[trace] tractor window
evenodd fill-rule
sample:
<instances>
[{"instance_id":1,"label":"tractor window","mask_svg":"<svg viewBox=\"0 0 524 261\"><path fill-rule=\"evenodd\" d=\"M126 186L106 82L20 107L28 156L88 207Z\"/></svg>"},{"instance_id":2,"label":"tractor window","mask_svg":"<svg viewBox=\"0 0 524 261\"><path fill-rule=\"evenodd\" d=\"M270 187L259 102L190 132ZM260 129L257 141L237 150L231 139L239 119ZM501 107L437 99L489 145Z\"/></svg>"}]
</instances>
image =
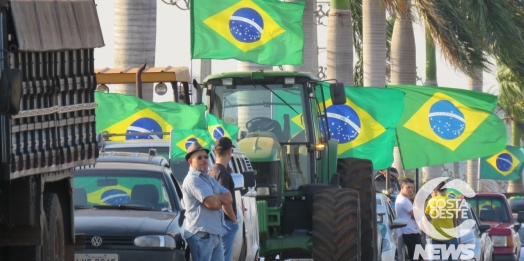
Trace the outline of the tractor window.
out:
<instances>
[{"instance_id":1,"label":"tractor window","mask_svg":"<svg viewBox=\"0 0 524 261\"><path fill-rule=\"evenodd\" d=\"M310 183L311 177L310 178L311 173L310 166L309 167L310 162L308 158L308 150L306 145L286 145L285 147L287 151L286 155L287 157L287 162L289 166L286 169L286 189L291 190L296 190L301 185Z\"/></svg>"},{"instance_id":2,"label":"tractor window","mask_svg":"<svg viewBox=\"0 0 524 261\"><path fill-rule=\"evenodd\" d=\"M213 107L213 114L226 122L240 127L240 131L248 134L254 132L267 132L272 133L280 143L301 142L308 143L302 111L305 99L304 88L303 84L296 84L291 86L278 84L265 84L262 85L214 86L215 96Z\"/></svg>"}]
</instances>

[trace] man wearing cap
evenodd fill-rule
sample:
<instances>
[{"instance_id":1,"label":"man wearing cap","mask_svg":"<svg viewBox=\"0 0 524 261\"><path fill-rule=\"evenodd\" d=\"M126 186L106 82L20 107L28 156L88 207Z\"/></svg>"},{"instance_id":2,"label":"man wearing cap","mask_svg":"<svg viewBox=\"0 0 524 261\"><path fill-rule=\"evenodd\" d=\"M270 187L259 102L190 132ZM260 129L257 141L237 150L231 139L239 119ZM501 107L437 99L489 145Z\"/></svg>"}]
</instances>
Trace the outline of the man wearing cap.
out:
<instances>
[{"instance_id":1,"label":"man wearing cap","mask_svg":"<svg viewBox=\"0 0 524 261\"><path fill-rule=\"evenodd\" d=\"M224 248L224 261L231 261L235 236L239 228L236 216L237 211L236 207L235 190L234 182L230 173L226 167L230 161L233 153L234 147L231 140L227 137L222 137L216 141L215 147L216 163L211 168L209 172L210 176L215 178L220 184L230 191L231 195L233 195L233 200L232 204L225 205L221 206L225 214L225 219L226 225L231 229L222 236L222 241Z\"/></svg>"},{"instance_id":2,"label":"man wearing cap","mask_svg":"<svg viewBox=\"0 0 524 261\"><path fill-rule=\"evenodd\" d=\"M225 224L222 206L232 204L233 200L231 193L206 172L209 166L208 157L209 150L202 147L198 142L194 142L188 149L185 158L188 162L190 166L188 174L184 180L182 187L184 205L186 210L185 215L185 226L184 237L189 246L193 261L207 261L224 260L224 249L222 244L221 235L225 234L229 229Z\"/></svg>"},{"instance_id":3,"label":"man wearing cap","mask_svg":"<svg viewBox=\"0 0 524 261\"><path fill-rule=\"evenodd\" d=\"M400 185L398 182L399 173L398 172L396 168L392 167L389 168L390 176L390 180L393 186L395 186L396 189L400 191L401 189ZM387 171L386 169L382 170L379 170L376 172L374 177L376 181L386 181L386 177Z\"/></svg>"},{"instance_id":4,"label":"man wearing cap","mask_svg":"<svg viewBox=\"0 0 524 261\"><path fill-rule=\"evenodd\" d=\"M430 221L432 226L431 228L432 244L440 245L444 245L448 250L450 246L454 246L456 250L458 246L458 232L456 228L458 225L458 221L461 215L457 210L459 209L457 202L454 198L454 196L450 197L447 196L447 189L445 186L445 182L441 182L434 190L432 193L433 197L428 200L425 210L426 218ZM450 260L459 260L450 255L449 257L440 256L441 259ZM440 253L436 253L436 255L440 255ZM438 234L438 237L434 236Z\"/></svg>"}]
</instances>

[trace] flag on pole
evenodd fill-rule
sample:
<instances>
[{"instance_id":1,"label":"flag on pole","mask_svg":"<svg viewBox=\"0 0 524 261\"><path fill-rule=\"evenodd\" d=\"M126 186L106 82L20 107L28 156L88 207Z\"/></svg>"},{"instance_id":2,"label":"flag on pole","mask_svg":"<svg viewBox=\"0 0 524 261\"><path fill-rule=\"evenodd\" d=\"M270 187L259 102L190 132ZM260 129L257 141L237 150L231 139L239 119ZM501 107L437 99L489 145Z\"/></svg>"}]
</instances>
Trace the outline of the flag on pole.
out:
<instances>
[{"instance_id":1,"label":"flag on pole","mask_svg":"<svg viewBox=\"0 0 524 261\"><path fill-rule=\"evenodd\" d=\"M400 90L405 93L405 104L403 113L400 121L396 128L398 142L404 168L409 169L474 159L494 154L505 148L507 142L506 125L493 111L497 104L497 97L489 94L465 90L439 87L411 86L404 85L402 86L388 86L388 89Z\"/></svg>"},{"instance_id":2,"label":"flag on pole","mask_svg":"<svg viewBox=\"0 0 524 261\"><path fill-rule=\"evenodd\" d=\"M491 156L484 157L480 159L480 178L483 179L506 180L515 180L521 178L522 174L524 158L524 147L507 146L504 150Z\"/></svg>"},{"instance_id":3,"label":"flag on pole","mask_svg":"<svg viewBox=\"0 0 524 261\"><path fill-rule=\"evenodd\" d=\"M302 24L302 18L306 2L286 2L274 0L190 0L191 40L191 58L210 59L234 59L266 65L274 66L287 64L292 65L301 65L303 61L304 34Z\"/></svg>"}]
</instances>

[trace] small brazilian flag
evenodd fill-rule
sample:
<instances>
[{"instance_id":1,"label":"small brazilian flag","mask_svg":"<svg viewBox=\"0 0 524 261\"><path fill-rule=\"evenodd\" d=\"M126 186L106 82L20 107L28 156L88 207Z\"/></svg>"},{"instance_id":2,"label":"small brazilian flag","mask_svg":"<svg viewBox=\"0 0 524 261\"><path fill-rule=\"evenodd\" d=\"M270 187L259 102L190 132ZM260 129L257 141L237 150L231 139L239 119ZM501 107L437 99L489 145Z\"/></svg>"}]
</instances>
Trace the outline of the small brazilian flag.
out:
<instances>
[{"instance_id":1,"label":"small brazilian flag","mask_svg":"<svg viewBox=\"0 0 524 261\"><path fill-rule=\"evenodd\" d=\"M207 117L208 130L210 135L214 141L223 137L227 137L233 140L236 140L240 128L236 126L226 123L218 118L211 114L208 114Z\"/></svg>"},{"instance_id":2,"label":"small brazilian flag","mask_svg":"<svg viewBox=\"0 0 524 261\"><path fill-rule=\"evenodd\" d=\"M208 132L204 129L193 129L191 130L173 130L171 134L171 158L173 159L175 158L184 159L187 153L187 149L195 142L197 142L203 147L210 150L213 141L211 137Z\"/></svg>"},{"instance_id":3,"label":"small brazilian flag","mask_svg":"<svg viewBox=\"0 0 524 261\"><path fill-rule=\"evenodd\" d=\"M521 178L523 168L524 156L524 147L506 146L504 150L498 153L491 156L484 157L480 159L480 178L483 179L506 180L515 180Z\"/></svg>"},{"instance_id":4,"label":"small brazilian flag","mask_svg":"<svg viewBox=\"0 0 524 261\"><path fill-rule=\"evenodd\" d=\"M205 105L198 105L192 106L171 102L156 103L143 100L131 95L113 94L109 94L101 92L95 92L95 100L99 106L96 109L96 132L106 131L111 134L137 133L137 135L127 136L115 136L110 139L115 140L152 139L169 139L169 135L158 134L150 135L139 134L146 132L157 132L155 133L169 132L173 129L185 129L200 128L205 129L206 125L205 112Z\"/></svg>"},{"instance_id":5,"label":"small brazilian flag","mask_svg":"<svg viewBox=\"0 0 524 261\"><path fill-rule=\"evenodd\" d=\"M404 95L401 91L381 88L345 87L346 97L346 104L337 105L333 105L331 99L329 85L328 83L321 83L321 87L316 90L324 90L325 103L327 119L331 139L337 139L339 143L338 150L339 158L347 158L351 157L367 159L372 161L374 169L385 169L391 166L393 162L393 148L396 144L395 131L395 127L401 116L404 103ZM324 111L324 106L321 105L320 111ZM316 97L321 98L320 93ZM321 130L323 130L323 124L321 124Z\"/></svg>"},{"instance_id":6,"label":"small brazilian flag","mask_svg":"<svg viewBox=\"0 0 524 261\"><path fill-rule=\"evenodd\" d=\"M191 40L191 57L203 59L234 59L266 65L301 65L303 61L303 55L304 37L302 23L302 18L305 6L305 2L283 2L276 0L190 0Z\"/></svg>"},{"instance_id":7,"label":"small brazilian flag","mask_svg":"<svg viewBox=\"0 0 524 261\"><path fill-rule=\"evenodd\" d=\"M388 89L400 90L405 93L405 107L400 121L396 128L398 141L404 169L412 169L425 166L430 166L479 158L499 152L505 148L507 141L506 127L504 123L493 111L497 104L497 97L489 94L459 89L437 87L409 86L388 86Z\"/></svg>"}]
</instances>

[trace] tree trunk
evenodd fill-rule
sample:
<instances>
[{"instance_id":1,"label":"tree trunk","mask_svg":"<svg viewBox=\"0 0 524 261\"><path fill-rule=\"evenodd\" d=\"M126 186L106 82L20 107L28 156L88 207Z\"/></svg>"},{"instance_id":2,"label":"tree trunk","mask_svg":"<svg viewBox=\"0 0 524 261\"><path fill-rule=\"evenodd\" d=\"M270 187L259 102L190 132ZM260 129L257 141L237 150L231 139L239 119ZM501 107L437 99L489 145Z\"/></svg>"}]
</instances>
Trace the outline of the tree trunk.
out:
<instances>
[{"instance_id":1,"label":"tree trunk","mask_svg":"<svg viewBox=\"0 0 524 261\"><path fill-rule=\"evenodd\" d=\"M524 179L520 178L518 179L513 181L509 181L508 183L507 192L510 193L522 193L524 190L523 180ZM511 145L516 146L521 146L520 137L521 133L513 121L511 124Z\"/></svg>"},{"instance_id":2,"label":"tree trunk","mask_svg":"<svg viewBox=\"0 0 524 261\"><path fill-rule=\"evenodd\" d=\"M145 63L150 67L155 67L156 28L157 1L145 0L115 0L114 9L114 37L115 53L114 57L115 67L119 68L138 67ZM132 84L120 84L115 86L115 91L119 93L135 95L136 86ZM153 101L153 84L143 84L142 99Z\"/></svg>"},{"instance_id":3,"label":"tree trunk","mask_svg":"<svg viewBox=\"0 0 524 261\"><path fill-rule=\"evenodd\" d=\"M311 73L316 76L318 72L318 53L317 30L317 26L315 22L314 12L316 8L316 0L305 0L306 6L304 11L303 20L304 40L303 63L301 66L294 66L288 65L284 66L284 69L289 71L306 72ZM287 0L287 2L293 2L295 1L304 2L304 0Z\"/></svg>"},{"instance_id":4,"label":"tree trunk","mask_svg":"<svg viewBox=\"0 0 524 261\"><path fill-rule=\"evenodd\" d=\"M416 48L412 22L412 18L410 12L406 15L402 15L398 14L396 18L392 37L391 48L391 55L390 59L391 63L391 85L398 85L405 84L416 85ZM393 165L399 172L399 174L403 175L404 171L399 150L396 146L393 151L394 157Z\"/></svg>"},{"instance_id":5,"label":"tree trunk","mask_svg":"<svg viewBox=\"0 0 524 261\"><path fill-rule=\"evenodd\" d=\"M473 190L478 191L480 187L479 186L479 160L477 159L467 160L467 170L466 174L467 182L472 188ZM483 91L483 73L482 69L475 69L475 76L468 76L468 90L476 91L481 92Z\"/></svg>"},{"instance_id":6,"label":"tree trunk","mask_svg":"<svg viewBox=\"0 0 524 261\"><path fill-rule=\"evenodd\" d=\"M387 53L386 42L387 37L386 30L386 16L384 3L382 1L374 0L362 0L363 16L363 52L364 66L364 87L385 87L386 69L386 58Z\"/></svg>"},{"instance_id":7,"label":"tree trunk","mask_svg":"<svg viewBox=\"0 0 524 261\"><path fill-rule=\"evenodd\" d=\"M437 78L436 53L434 44L432 38L428 32L426 32L426 79L424 82L424 86L438 86ZM436 165L434 166L427 166L422 168L422 172L424 173L423 183L428 181L442 176L442 169L441 165Z\"/></svg>"},{"instance_id":8,"label":"tree trunk","mask_svg":"<svg viewBox=\"0 0 524 261\"><path fill-rule=\"evenodd\" d=\"M327 29L327 79L335 79L339 82L352 86L354 85L353 70L353 43L352 20L349 9L330 9L329 13Z\"/></svg>"}]
</instances>

